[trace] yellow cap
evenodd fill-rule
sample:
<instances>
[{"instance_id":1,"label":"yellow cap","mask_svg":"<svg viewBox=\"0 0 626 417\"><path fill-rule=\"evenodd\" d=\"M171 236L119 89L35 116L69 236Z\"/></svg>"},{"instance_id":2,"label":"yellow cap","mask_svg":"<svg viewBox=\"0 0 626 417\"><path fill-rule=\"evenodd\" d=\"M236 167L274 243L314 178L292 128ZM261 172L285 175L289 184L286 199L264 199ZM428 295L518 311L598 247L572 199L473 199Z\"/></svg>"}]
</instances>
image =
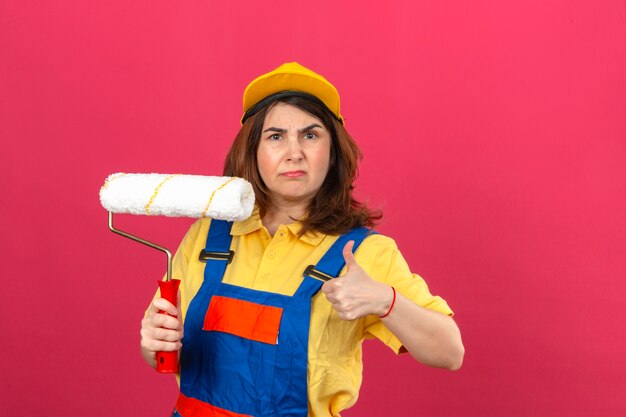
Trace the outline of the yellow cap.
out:
<instances>
[{"instance_id":1,"label":"yellow cap","mask_svg":"<svg viewBox=\"0 0 626 417\"><path fill-rule=\"evenodd\" d=\"M260 109L253 109L253 107L265 99L276 94L286 92L304 93L318 98L343 125L344 121L340 113L340 98L337 89L322 76L295 62L291 62L282 65L276 69L260 76L254 80L246 87L243 97L243 109L242 124L245 119Z\"/></svg>"}]
</instances>

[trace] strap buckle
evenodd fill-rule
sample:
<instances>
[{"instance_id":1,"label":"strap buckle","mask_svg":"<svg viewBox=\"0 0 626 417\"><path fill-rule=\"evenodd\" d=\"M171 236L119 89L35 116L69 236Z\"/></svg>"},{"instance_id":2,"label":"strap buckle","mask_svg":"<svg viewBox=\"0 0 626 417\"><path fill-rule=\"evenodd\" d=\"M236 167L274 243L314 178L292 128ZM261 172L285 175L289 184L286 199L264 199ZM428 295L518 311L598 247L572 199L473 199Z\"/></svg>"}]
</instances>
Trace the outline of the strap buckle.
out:
<instances>
[{"instance_id":1,"label":"strap buckle","mask_svg":"<svg viewBox=\"0 0 626 417\"><path fill-rule=\"evenodd\" d=\"M206 263L208 260L226 260L228 265L231 263L234 256L235 252L231 250L227 253L219 252L210 252L203 249L200 253L199 257L199 261Z\"/></svg>"},{"instance_id":2,"label":"strap buckle","mask_svg":"<svg viewBox=\"0 0 626 417\"><path fill-rule=\"evenodd\" d=\"M321 280L325 282L335 278L331 276L315 269L313 265L308 265L304 271L302 276L309 276L313 278Z\"/></svg>"}]
</instances>

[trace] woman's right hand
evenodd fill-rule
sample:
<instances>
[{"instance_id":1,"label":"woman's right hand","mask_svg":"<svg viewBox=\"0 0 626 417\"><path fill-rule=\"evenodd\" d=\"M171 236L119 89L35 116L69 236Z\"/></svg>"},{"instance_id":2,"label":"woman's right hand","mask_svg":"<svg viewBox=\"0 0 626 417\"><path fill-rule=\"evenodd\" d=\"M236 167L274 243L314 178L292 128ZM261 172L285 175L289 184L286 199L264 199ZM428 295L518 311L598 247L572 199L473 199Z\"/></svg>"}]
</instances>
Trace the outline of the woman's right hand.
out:
<instances>
[{"instance_id":1,"label":"woman's right hand","mask_svg":"<svg viewBox=\"0 0 626 417\"><path fill-rule=\"evenodd\" d=\"M178 351L182 346L181 341L183 337L183 326L180 320L181 314L180 308L178 308L168 301L162 298L155 298L148 310L148 313L141 323L141 349L142 355L146 361L152 368L156 368L156 353L164 351Z\"/></svg>"}]
</instances>

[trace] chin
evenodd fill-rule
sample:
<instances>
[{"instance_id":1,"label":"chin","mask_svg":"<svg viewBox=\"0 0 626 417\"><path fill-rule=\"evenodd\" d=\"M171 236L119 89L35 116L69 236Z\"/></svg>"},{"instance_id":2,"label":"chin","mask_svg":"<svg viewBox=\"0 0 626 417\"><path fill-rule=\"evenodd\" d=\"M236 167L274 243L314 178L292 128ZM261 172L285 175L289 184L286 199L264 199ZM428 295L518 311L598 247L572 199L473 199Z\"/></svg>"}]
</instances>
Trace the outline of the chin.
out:
<instances>
[{"instance_id":1,"label":"chin","mask_svg":"<svg viewBox=\"0 0 626 417\"><path fill-rule=\"evenodd\" d=\"M276 197L286 202L293 203L308 203L312 199L314 195L309 194L305 193L275 193Z\"/></svg>"}]
</instances>

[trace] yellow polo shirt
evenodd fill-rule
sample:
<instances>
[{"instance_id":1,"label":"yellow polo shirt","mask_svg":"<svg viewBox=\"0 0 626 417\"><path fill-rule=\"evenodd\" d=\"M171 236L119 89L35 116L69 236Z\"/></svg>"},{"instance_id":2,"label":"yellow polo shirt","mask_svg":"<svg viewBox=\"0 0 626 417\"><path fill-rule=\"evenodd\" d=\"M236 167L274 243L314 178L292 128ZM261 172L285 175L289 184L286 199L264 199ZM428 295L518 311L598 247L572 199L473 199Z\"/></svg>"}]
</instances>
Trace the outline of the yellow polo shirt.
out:
<instances>
[{"instance_id":1,"label":"yellow polo shirt","mask_svg":"<svg viewBox=\"0 0 626 417\"><path fill-rule=\"evenodd\" d=\"M339 318L321 291L313 297L309 337L308 360L308 386L309 416L314 417L338 416L340 411L352 406L356 401L362 378L362 354L361 345L364 338L377 338L399 354L402 343L388 330L375 315L352 321L345 321ZM222 282L257 290L292 295L301 283L303 270L310 264L315 265L338 237L308 232L300 237L296 236L301 226L297 223L280 226L272 238L262 223L257 208L251 217L244 221L234 223L231 232L233 236L231 248L236 253L233 261L227 268ZM452 316L452 311L441 297L431 295L424 280L411 272L393 240L381 235L368 236L354 254L360 266L373 278L393 286L399 292L419 305ZM173 259L173 277L180 279L181 305L183 321L189 304L203 283L205 264L197 259L205 245L211 219L201 219L191 226Z\"/></svg>"}]
</instances>

